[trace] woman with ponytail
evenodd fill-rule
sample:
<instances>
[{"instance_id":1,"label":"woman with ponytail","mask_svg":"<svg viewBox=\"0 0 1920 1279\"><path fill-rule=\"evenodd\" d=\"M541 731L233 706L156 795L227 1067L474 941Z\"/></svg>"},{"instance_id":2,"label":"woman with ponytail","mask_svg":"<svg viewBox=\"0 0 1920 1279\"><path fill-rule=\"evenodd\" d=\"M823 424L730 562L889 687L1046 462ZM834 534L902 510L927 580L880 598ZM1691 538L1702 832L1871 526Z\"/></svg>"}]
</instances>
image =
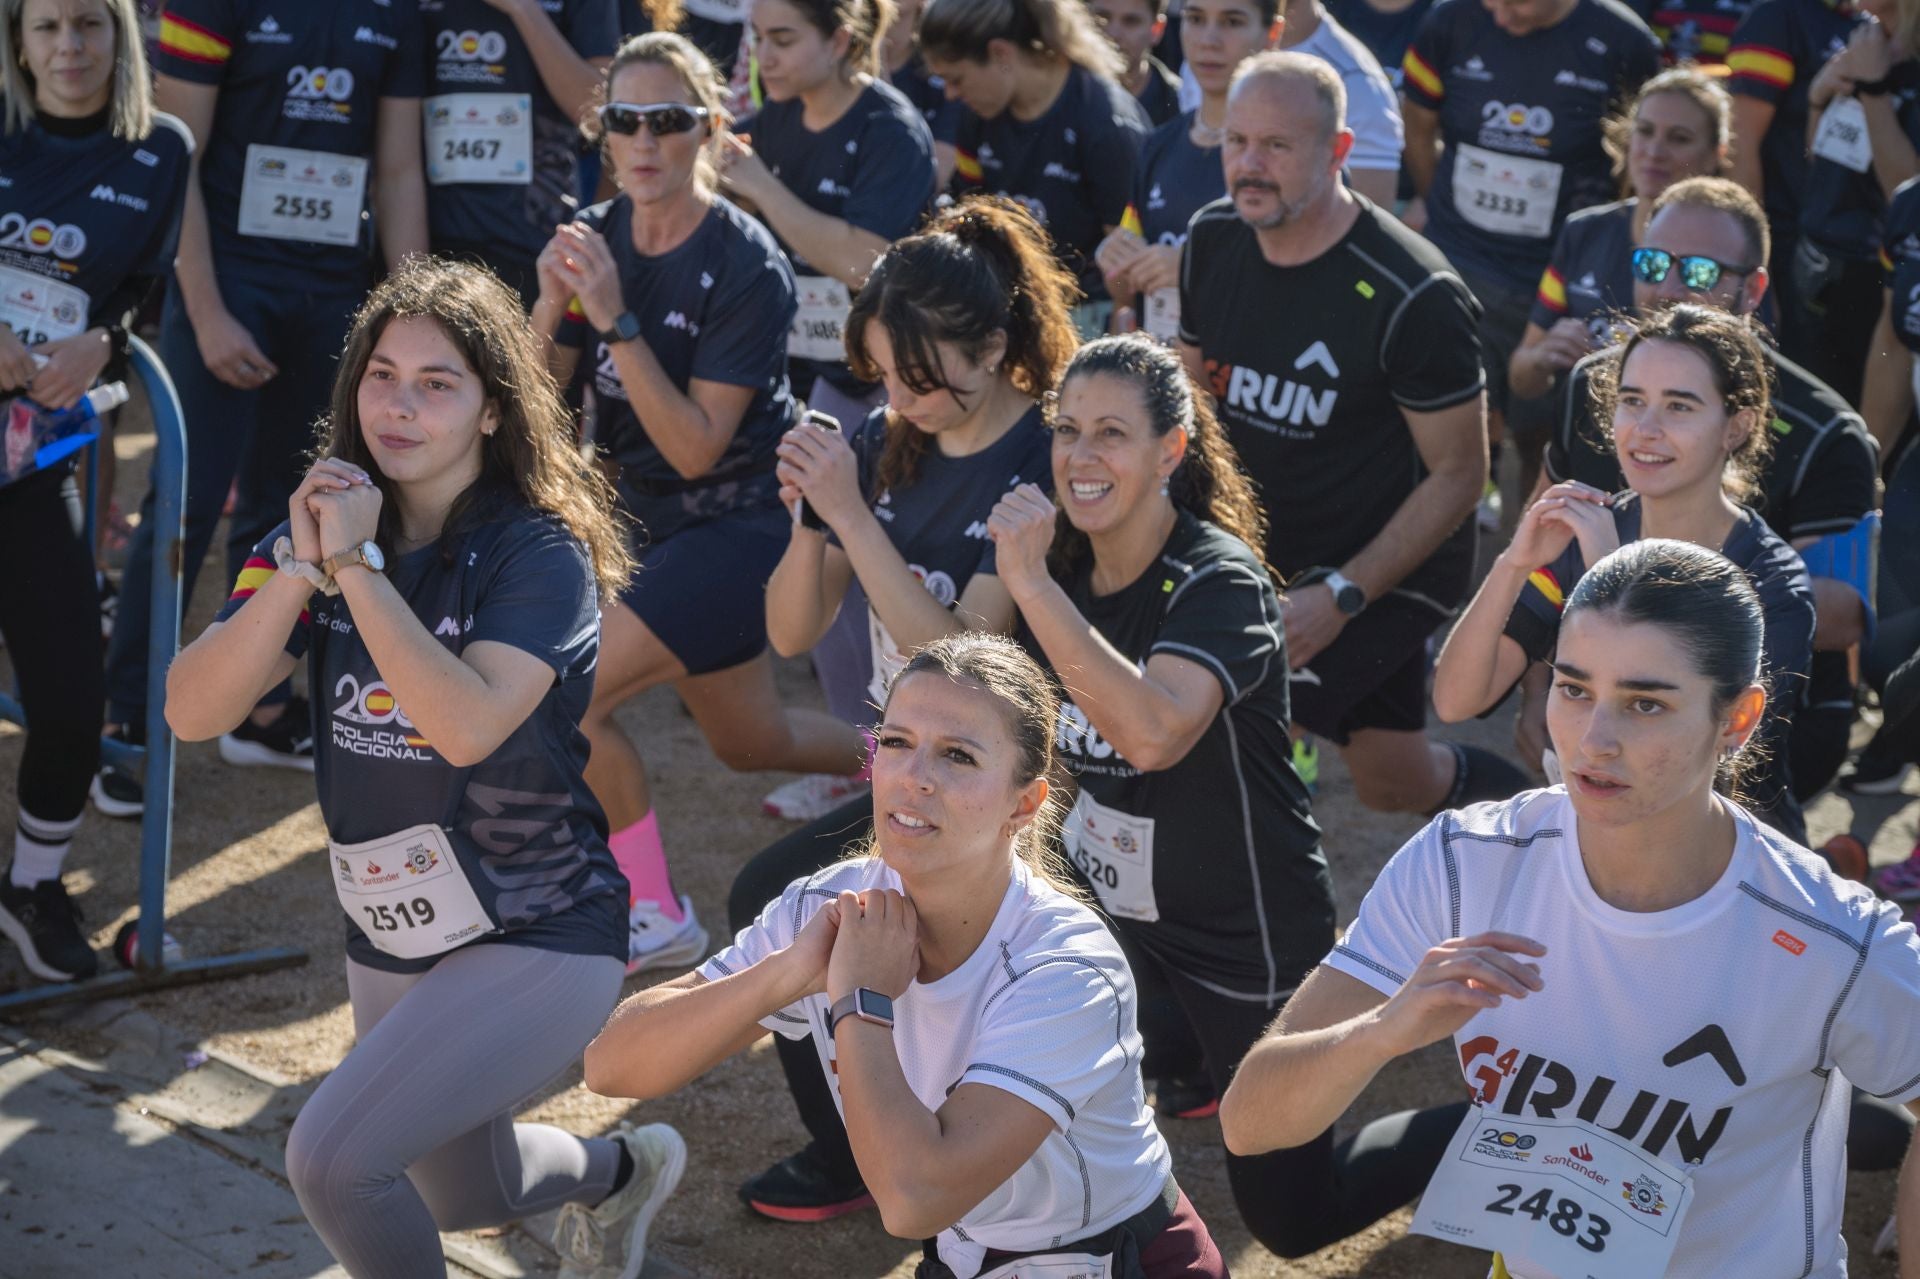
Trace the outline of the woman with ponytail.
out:
<instances>
[{"instance_id":1,"label":"woman with ponytail","mask_svg":"<svg viewBox=\"0 0 1920 1279\"><path fill-rule=\"evenodd\" d=\"M922 233L896 243L877 264L851 310L848 348L854 369L885 386L890 405L874 412L848 437L808 422L789 430L779 447L781 498L801 512L767 590L767 631L776 650L795 655L848 631L872 665L863 723L885 702L889 685L915 648L966 629L1008 632L1014 605L996 575L985 521L1002 495L1021 481L1050 485L1047 434L1040 401L1065 366L1077 342L1068 316L1073 283L1049 252L1043 233L1024 212L1007 201L977 196L937 215ZM741 1194L755 1210L780 1219L816 1220L871 1203L811 1048L782 1041L779 1048L814 1143L746 1183ZM869 835L872 801L859 797L764 851L742 871L730 894L731 925L742 929L790 883L840 859Z\"/></svg>"},{"instance_id":2,"label":"woman with ponytail","mask_svg":"<svg viewBox=\"0 0 1920 1279\"><path fill-rule=\"evenodd\" d=\"M948 94L972 109L957 138L957 188L1005 194L1023 204L1047 230L1062 261L1076 274L1084 299L1074 318L1084 338L1104 333L1113 305L1093 254L1103 238L1123 222L1149 126L1144 110L1120 83L1121 59L1081 0L930 0L922 19L919 41L928 70L943 80Z\"/></svg>"}]
</instances>

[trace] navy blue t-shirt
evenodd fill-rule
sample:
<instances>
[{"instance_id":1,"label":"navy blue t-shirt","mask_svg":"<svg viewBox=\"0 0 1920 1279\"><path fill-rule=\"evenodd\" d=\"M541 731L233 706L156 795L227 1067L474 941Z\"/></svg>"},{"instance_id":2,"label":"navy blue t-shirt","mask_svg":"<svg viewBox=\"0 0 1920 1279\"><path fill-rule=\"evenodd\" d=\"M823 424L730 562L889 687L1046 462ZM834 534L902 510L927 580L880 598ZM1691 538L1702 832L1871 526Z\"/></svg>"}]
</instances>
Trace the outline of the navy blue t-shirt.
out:
<instances>
[{"instance_id":1,"label":"navy blue t-shirt","mask_svg":"<svg viewBox=\"0 0 1920 1279\"><path fill-rule=\"evenodd\" d=\"M1910 351L1920 355L1920 178L1909 180L1896 189L1885 218L1883 230L1882 266L1888 272L1886 284L1891 293L1891 321L1896 338Z\"/></svg>"},{"instance_id":2,"label":"navy blue t-shirt","mask_svg":"<svg viewBox=\"0 0 1920 1279\"><path fill-rule=\"evenodd\" d=\"M1727 89L1734 95L1751 97L1775 106L1775 115L1761 143L1764 202L1777 257L1790 250L1798 236L1803 192L1807 184L1809 89L1822 66L1845 47L1852 30L1865 16L1818 0L1759 0L1734 29L1727 61L1730 73Z\"/></svg>"},{"instance_id":3,"label":"navy blue t-shirt","mask_svg":"<svg viewBox=\"0 0 1920 1279\"><path fill-rule=\"evenodd\" d=\"M235 271L266 284L300 288L324 281L354 287L367 277L372 241L371 194L378 110L381 98L419 98L426 64L416 0L349 0L296 4L263 0L168 0L155 71L192 83L219 87L210 139L200 139L202 185L215 261L222 274Z\"/></svg>"},{"instance_id":4,"label":"navy blue t-shirt","mask_svg":"<svg viewBox=\"0 0 1920 1279\"><path fill-rule=\"evenodd\" d=\"M1397 92L1403 88L1405 54L1434 0L1418 0L1399 12L1389 13L1378 10L1364 0L1331 0L1326 8L1339 24L1362 42L1374 54Z\"/></svg>"},{"instance_id":5,"label":"navy blue t-shirt","mask_svg":"<svg viewBox=\"0 0 1920 1279\"><path fill-rule=\"evenodd\" d=\"M1549 264L1540 280L1530 319L1533 324L1547 330L1562 317L1586 321L1594 340L1603 346L1612 344L1612 315L1633 311L1632 223L1638 199L1629 199L1576 212L1563 224Z\"/></svg>"},{"instance_id":6,"label":"navy blue t-shirt","mask_svg":"<svg viewBox=\"0 0 1920 1279\"><path fill-rule=\"evenodd\" d=\"M1710 71L1725 64L1730 48L1732 35L1752 5L1752 0L1655 0L1648 22L1662 46L1667 64L1693 62Z\"/></svg>"},{"instance_id":7,"label":"navy blue t-shirt","mask_svg":"<svg viewBox=\"0 0 1920 1279\"><path fill-rule=\"evenodd\" d=\"M170 272L193 143L183 125L171 116L157 112L150 136L137 142L115 137L105 125L83 136L67 136L37 120L18 132L0 135L0 316L28 346L82 332L94 322L93 310L132 275L160 276Z\"/></svg>"},{"instance_id":8,"label":"navy blue t-shirt","mask_svg":"<svg viewBox=\"0 0 1920 1279\"><path fill-rule=\"evenodd\" d=\"M530 262L576 210L580 184L581 137L578 124L563 113L546 90L530 51L511 19L485 0L420 0L427 57L423 126L432 247L485 248ZM575 52L587 60L612 57L619 39L616 0L543 0L543 8Z\"/></svg>"},{"instance_id":9,"label":"navy blue t-shirt","mask_svg":"<svg viewBox=\"0 0 1920 1279\"><path fill-rule=\"evenodd\" d=\"M1093 255L1107 228L1119 226L1132 196L1139 158L1149 127L1138 102L1119 85L1075 65L1054 104L1037 119L1023 123L1008 110L988 121L969 113L963 118L956 145L959 154L954 186L956 195L978 190L1007 196L1027 208L1052 237L1056 252L1075 275L1089 301L1107 298L1104 282Z\"/></svg>"},{"instance_id":10,"label":"navy blue t-shirt","mask_svg":"<svg viewBox=\"0 0 1920 1279\"><path fill-rule=\"evenodd\" d=\"M1480 0L1439 0L1423 22L1403 61L1405 99L1439 114L1443 149L1427 199L1429 237L1457 267L1531 289L1547 264L1558 229L1570 212L1614 199L1617 188L1601 138L1607 114L1659 68L1659 45L1643 21L1616 0L1582 0L1555 26L1517 38L1500 29Z\"/></svg>"},{"instance_id":11,"label":"navy blue t-shirt","mask_svg":"<svg viewBox=\"0 0 1920 1279\"><path fill-rule=\"evenodd\" d=\"M960 103L947 99L943 80L929 72L917 51L911 58L889 77L890 84L904 95L922 115L935 142L953 145L956 141L961 117L965 109Z\"/></svg>"},{"instance_id":12,"label":"navy blue t-shirt","mask_svg":"<svg viewBox=\"0 0 1920 1279\"><path fill-rule=\"evenodd\" d=\"M1189 222L1198 210L1226 194L1220 147L1198 147L1190 136L1197 112L1186 112L1162 124L1150 136L1143 151L1141 167L1130 212L1138 224L1137 231L1149 245L1179 247L1186 243ZM1176 337L1180 317L1177 285L1158 297L1138 298L1141 327L1167 342Z\"/></svg>"},{"instance_id":13,"label":"navy blue t-shirt","mask_svg":"<svg viewBox=\"0 0 1920 1279\"><path fill-rule=\"evenodd\" d=\"M455 655L478 641L498 641L530 654L553 668L555 681L532 712L485 760L465 768L449 764L409 720L365 648L343 596L316 595L284 646L290 655L308 656L318 798L331 841L344 845L372 841L428 822L439 826L495 930L465 945L499 941L567 953L626 958L626 882L606 845L607 821L583 778L589 746L578 726L590 700L599 644L597 585L585 550L557 519L515 502L451 540L394 557L386 574L415 617ZM275 571L270 547L289 530L284 523L257 546L216 620L229 619ZM438 958L400 959L374 947L359 919L347 918L347 954L354 962L390 972L425 972Z\"/></svg>"},{"instance_id":14,"label":"navy blue t-shirt","mask_svg":"<svg viewBox=\"0 0 1920 1279\"><path fill-rule=\"evenodd\" d=\"M1180 78L1156 57L1150 53L1145 59L1146 79L1136 97L1147 117L1150 128L1160 126L1179 114Z\"/></svg>"},{"instance_id":15,"label":"navy blue t-shirt","mask_svg":"<svg viewBox=\"0 0 1920 1279\"><path fill-rule=\"evenodd\" d=\"M920 112L892 85L878 80L868 85L837 121L817 133L805 127L804 105L798 97L785 102L767 101L761 111L739 129L751 134L753 149L772 174L809 208L892 242L912 232L932 202L937 179L932 136ZM844 362L794 358L790 373L804 394L809 391L816 374L858 398L871 388L849 372ZM823 275L775 234L797 278Z\"/></svg>"},{"instance_id":16,"label":"navy blue t-shirt","mask_svg":"<svg viewBox=\"0 0 1920 1279\"><path fill-rule=\"evenodd\" d=\"M686 525L738 511L778 505L773 450L798 415L786 375L785 343L796 305L792 272L767 228L720 196L692 235L664 255L644 256L632 244L630 199L623 194L583 212L579 221L603 234L618 270L624 303L640 319L641 338L682 393L693 379L753 388L756 393L720 460L706 474L691 480L682 477L652 443L631 407L608 346L592 330L575 300L558 328L556 343L586 350L575 379L590 379L597 401L596 440L620 467L618 489L629 512L641 523L644 537L657 543Z\"/></svg>"}]
</instances>

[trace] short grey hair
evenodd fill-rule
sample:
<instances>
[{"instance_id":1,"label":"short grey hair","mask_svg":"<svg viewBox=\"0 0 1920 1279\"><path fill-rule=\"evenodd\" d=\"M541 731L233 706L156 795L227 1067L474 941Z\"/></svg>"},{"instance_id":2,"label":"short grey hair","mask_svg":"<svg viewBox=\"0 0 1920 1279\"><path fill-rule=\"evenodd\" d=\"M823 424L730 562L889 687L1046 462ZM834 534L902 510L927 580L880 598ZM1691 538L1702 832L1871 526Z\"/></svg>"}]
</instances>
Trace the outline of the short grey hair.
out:
<instances>
[{"instance_id":1,"label":"short grey hair","mask_svg":"<svg viewBox=\"0 0 1920 1279\"><path fill-rule=\"evenodd\" d=\"M114 67L111 80L109 129L114 136L130 142L143 140L151 134L154 120L151 80L134 0L101 0L115 28L113 45ZM23 23L25 0L0 0L0 97L5 97L4 120L0 132L11 134L23 132L36 118L34 81L24 65Z\"/></svg>"},{"instance_id":2,"label":"short grey hair","mask_svg":"<svg viewBox=\"0 0 1920 1279\"><path fill-rule=\"evenodd\" d=\"M1238 95L1252 81L1283 83L1294 80L1305 80L1312 89L1321 109L1322 121L1321 142L1328 145L1345 127L1347 93L1338 72L1325 60L1313 55L1289 51L1267 50L1243 60L1232 77L1228 93L1229 100Z\"/></svg>"}]
</instances>

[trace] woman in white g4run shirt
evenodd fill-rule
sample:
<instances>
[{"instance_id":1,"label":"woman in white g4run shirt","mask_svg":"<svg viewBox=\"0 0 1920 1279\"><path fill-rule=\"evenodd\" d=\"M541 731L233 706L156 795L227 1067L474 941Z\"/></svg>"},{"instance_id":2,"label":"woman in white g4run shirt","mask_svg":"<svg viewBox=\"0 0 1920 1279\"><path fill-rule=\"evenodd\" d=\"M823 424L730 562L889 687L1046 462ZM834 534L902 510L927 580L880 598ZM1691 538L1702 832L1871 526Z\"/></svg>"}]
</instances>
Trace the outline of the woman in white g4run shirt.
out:
<instances>
[{"instance_id":1,"label":"woman in white g4run shirt","mask_svg":"<svg viewBox=\"0 0 1920 1279\"><path fill-rule=\"evenodd\" d=\"M1452 1035L1477 1109L1470 1113L1423 1199L1414 1229L1497 1251L1496 1276L1845 1276L1841 1223L1849 1086L1909 1106L1920 1094L1920 943L1899 912L1753 818L1714 785L1762 718L1760 605L1744 573L1719 555L1691 544L1650 538L1603 557L1572 592L1560 634L1547 724L1569 784L1439 816L1384 869L1351 927L1244 1062L1220 1109L1227 1146L1245 1153L1301 1144L1333 1123L1386 1061ZM1920 1184L1902 1173L1903 1275L1920 1275Z\"/></svg>"}]
</instances>

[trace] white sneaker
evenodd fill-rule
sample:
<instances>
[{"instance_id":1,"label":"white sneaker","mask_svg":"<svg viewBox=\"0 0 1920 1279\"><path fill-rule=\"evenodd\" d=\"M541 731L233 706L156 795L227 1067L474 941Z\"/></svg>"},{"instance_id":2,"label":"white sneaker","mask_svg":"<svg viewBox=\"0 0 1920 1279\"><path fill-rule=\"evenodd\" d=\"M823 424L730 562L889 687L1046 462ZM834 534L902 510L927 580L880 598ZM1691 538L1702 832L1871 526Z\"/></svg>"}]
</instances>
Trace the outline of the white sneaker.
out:
<instances>
[{"instance_id":1,"label":"white sneaker","mask_svg":"<svg viewBox=\"0 0 1920 1279\"><path fill-rule=\"evenodd\" d=\"M790 821L812 821L824 816L855 797L870 792L870 783L850 775L810 774L783 785L763 797L762 808L767 815Z\"/></svg>"},{"instance_id":2,"label":"white sneaker","mask_svg":"<svg viewBox=\"0 0 1920 1279\"><path fill-rule=\"evenodd\" d=\"M693 966L707 955L709 939L707 931L699 924L689 897L682 895L678 898L684 918L677 922L668 919L657 902L642 899L631 903L629 918L629 947L628 976L652 968L681 968Z\"/></svg>"},{"instance_id":3,"label":"white sneaker","mask_svg":"<svg viewBox=\"0 0 1920 1279\"><path fill-rule=\"evenodd\" d=\"M654 1124L636 1129L625 1123L612 1137L626 1147L635 1168L626 1186L594 1208L572 1203L562 1206L551 1241L562 1259L561 1279L637 1279L645 1261L647 1232L656 1213L678 1185L685 1170L688 1150L681 1136L670 1125Z\"/></svg>"}]
</instances>

